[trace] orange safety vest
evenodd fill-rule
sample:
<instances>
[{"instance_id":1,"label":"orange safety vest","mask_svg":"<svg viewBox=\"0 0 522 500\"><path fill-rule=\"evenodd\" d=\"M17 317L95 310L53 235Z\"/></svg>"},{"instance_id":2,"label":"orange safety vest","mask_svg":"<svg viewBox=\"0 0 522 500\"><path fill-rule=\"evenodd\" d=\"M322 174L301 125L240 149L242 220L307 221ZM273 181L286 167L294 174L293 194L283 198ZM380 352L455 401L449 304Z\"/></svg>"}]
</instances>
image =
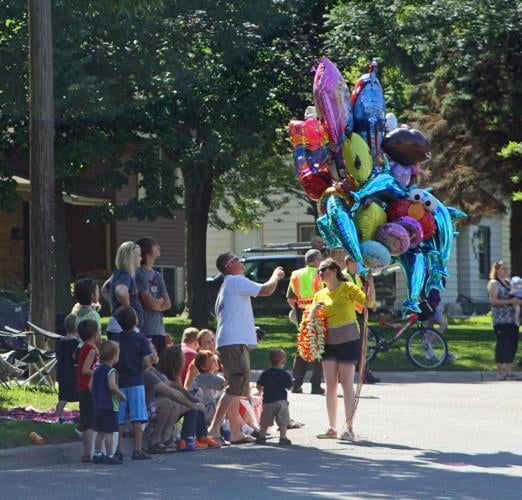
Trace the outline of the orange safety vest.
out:
<instances>
[{"instance_id":1,"label":"orange safety vest","mask_svg":"<svg viewBox=\"0 0 522 500\"><path fill-rule=\"evenodd\" d=\"M290 281L292 290L297 297L297 304L300 309L305 309L308 305L312 304L314 295L321 287L321 280L316 268L312 266L308 266L292 272Z\"/></svg>"}]
</instances>

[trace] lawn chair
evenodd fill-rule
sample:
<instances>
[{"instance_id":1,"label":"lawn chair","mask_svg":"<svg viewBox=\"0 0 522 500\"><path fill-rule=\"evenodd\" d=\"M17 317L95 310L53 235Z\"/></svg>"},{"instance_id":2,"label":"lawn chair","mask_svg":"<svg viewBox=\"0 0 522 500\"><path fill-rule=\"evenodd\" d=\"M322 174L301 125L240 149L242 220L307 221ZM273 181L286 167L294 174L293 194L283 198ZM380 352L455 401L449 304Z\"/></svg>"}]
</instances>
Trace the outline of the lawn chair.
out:
<instances>
[{"instance_id":1,"label":"lawn chair","mask_svg":"<svg viewBox=\"0 0 522 500\"><path fill-rule=\"evenodd\" d=\"M28 339L37 335L42 335L48 340L58 340L61 336L43 329L32 323L28 323L32 330L22 332L13 328L7 327L6 328L12 338L20 339L25 338L25 345L19 343L15 349L15 366L29 368L29 376L21 382L18 381L19 385L24 386L29 384L40 385L44 384L55 389L55 382L51 374L57 362L54 350L43 350L29 344Z\"/></svg>"},{"instance_id":2,"label":"lawn chair","mask_svg":"<svg viewBox=\"0 0 522 500\"><path fill-rule=\"evenodd\" d=\"M23 374L24 371L14 365L16 351L13 349L17 342L17 339L13 340L13 334L8 332L0 332L0 386L8 389L11 381L14 381Z\"/></svg>"}]
</instances>

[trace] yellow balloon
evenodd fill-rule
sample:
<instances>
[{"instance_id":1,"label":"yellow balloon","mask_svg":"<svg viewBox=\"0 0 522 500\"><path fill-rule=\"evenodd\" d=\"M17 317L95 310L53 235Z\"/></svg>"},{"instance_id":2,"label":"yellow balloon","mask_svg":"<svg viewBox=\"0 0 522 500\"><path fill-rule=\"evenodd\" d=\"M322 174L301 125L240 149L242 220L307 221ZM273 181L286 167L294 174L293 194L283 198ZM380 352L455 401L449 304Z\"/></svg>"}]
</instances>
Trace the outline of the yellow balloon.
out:
<instances>
[{"instance_id":1,"label":"yellow balloon","mask_svg":"<svg viewBox=\"0 0 522 500\"><path fill-rule=\"evenodd\" d=\"M352 133L351 138L345 140L342 147L342 151L345 164L348 171L358 185L364 183L368 178L371 172L372 167L372 163L369 146L361 136L355 133Z\"/></svg>"},{"instance_id":2,"label":"yellow balloon","mask_svg":"<svg viewBox=\"0 0 522 500\"><path fill-rule=\"evenodd\" d=\"M379 227L387 222L387 216L385 211L379 204L372 202L368 207L361 206L357 211L355 215L355 223L360 240L362 242L375 239L375 235L376 231Z\"/></svg>"}]
</instances>

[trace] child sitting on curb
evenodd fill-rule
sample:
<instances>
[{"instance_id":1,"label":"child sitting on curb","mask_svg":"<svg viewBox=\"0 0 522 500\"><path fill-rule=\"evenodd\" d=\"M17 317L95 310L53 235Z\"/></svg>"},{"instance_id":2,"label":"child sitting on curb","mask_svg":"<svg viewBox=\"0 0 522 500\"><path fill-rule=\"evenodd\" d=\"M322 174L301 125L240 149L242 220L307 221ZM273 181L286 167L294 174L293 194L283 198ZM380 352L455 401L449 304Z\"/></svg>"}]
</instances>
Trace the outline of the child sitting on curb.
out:
<instances>
[{"instance_id":1,"label":"child sitting on curb","mask_svg":"<svg viewBox=\"0 0 522 500\"><path fill-rule=\"evenodd\" d=\"M289 403L287 397L287 392L292 386L292 379L289 373L284 368L286 361L286 354L284 350L279 348L270 349L268 356L272 367L262 372L257 383L258 393L263 395L263 407L260 420L260 435L256 440L256 444L266 444L266 435L268 427L272 426L275 419L279 427L280 436L279 445L290 445L291 441L286 436L287 429L290 421L289 410Z\"/></svg>"}]
</instances>

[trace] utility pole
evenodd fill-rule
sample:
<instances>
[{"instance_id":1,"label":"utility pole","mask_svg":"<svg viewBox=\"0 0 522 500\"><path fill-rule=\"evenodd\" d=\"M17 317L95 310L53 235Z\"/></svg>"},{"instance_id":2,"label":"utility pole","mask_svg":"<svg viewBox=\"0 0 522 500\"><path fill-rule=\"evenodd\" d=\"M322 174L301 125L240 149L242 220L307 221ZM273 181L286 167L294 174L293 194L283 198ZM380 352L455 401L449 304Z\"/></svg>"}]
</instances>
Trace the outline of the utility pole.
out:
<instances>
[{"instance_id":1,"label":"utility pole","mask_svg":"<svg viewBox=\"0 0 522 500\"><path fill-rule=\"evenodd\" d=\"M55 220L54 175L54 113L53 66L51 0L28 0L29 20L29 56L30 78L29 86L30 108L30 178L31 188L30 211L30 262L31 308L32 321L43 328L51 331L55 331Z\"/></svg>"}]
</instances>

